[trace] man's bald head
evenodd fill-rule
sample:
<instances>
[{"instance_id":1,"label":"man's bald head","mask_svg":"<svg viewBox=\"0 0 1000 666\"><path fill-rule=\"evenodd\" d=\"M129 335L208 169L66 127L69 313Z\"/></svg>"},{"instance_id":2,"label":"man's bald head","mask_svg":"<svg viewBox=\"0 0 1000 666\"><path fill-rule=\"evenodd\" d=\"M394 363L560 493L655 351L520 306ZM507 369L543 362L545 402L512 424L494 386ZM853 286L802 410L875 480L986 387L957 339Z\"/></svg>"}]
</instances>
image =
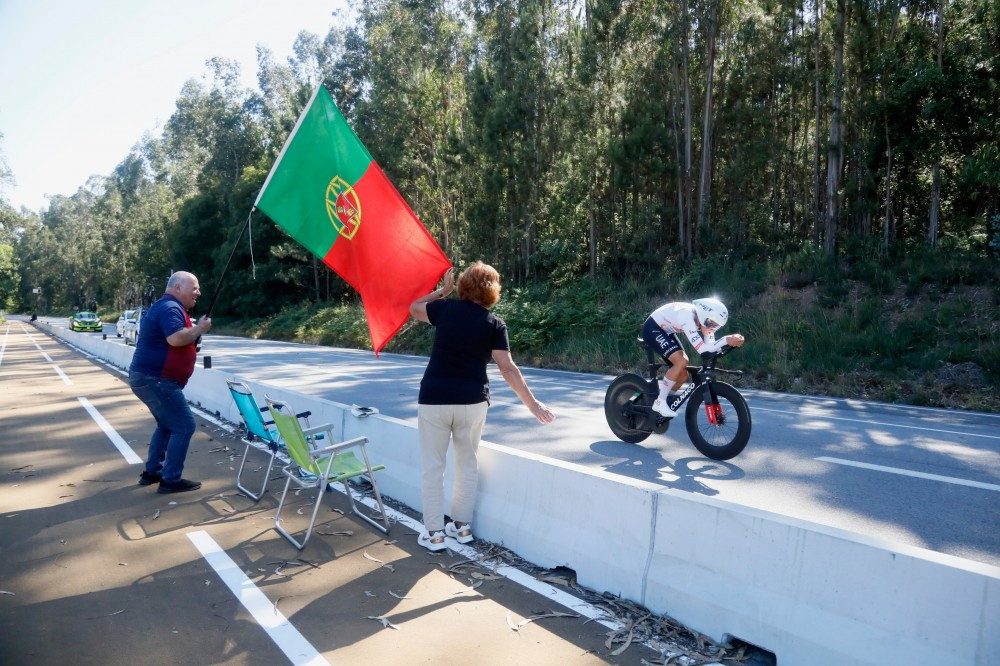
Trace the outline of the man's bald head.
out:
<instances>
[{"instance_id":1,"label":"man's bald head","mask_svg":"<svg viewBox=\"0 0 1000 666\"><path fill-rule=\"evenodd\" d=\"M177 271L169 277L166 288L166 292L176 297L187 310L193 308L198 298L201 294L200 287L197 277L193 274L185 271Z\"/></svg>"}]
</instances>

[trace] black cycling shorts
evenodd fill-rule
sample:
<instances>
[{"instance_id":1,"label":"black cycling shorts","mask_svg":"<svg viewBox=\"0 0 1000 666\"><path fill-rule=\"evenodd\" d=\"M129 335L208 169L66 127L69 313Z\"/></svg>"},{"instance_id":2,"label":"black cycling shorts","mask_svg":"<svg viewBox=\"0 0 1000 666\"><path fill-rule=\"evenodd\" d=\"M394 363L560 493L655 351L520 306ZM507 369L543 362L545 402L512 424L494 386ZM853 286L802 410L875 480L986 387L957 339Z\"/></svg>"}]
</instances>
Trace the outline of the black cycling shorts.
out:
<instances>
[{"instance_id":1,"label":"black cycling shorts","mask_svg":"<svg viewBox=\"0 0 1000 666\"><path fill-rule=\"evenodd\" d=\"M648 317L642 329L642 336L645 343L660 354L665 361L669 362L668 357L674 353L682 349L682 344L677 334L673 332L667 332L661 329L652 317Z\"/></svg>"}]
</instances>

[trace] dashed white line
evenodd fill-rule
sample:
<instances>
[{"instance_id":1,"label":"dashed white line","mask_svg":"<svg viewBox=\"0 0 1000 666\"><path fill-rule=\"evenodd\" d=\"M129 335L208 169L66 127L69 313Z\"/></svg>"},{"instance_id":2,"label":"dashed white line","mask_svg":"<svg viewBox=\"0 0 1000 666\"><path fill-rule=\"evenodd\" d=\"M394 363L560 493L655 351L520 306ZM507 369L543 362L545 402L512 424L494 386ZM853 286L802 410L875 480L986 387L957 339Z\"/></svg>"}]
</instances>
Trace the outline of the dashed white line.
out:
<instances>
[{"instance_id":1,"label":"dashed white line","mask_svg":"<svg viewBox=\"0 0 1000 666\"><path fill-rule=\"evenodd\" d=\"M129 464L139 464L144 462L89 401L83 397L77 397L78 400L88 412L96 423L105 433Z\"/></svg>"},{"instance_id":2,"label":"dashed white line","mask_svg":"<svg viewBox=\"0 0 1000 666\"><path fill-rule=\"evenodd\" d=\"M188 537L204 558L230 590L292 663L296 665L321 666L330 664L277 609L276 605L272 602L253 584L236 564L205 531L188 532Z\"/></svg>"},{"instance_id":3,"label":"dashed white line","mask_svg":"<svg viewBox=\"0 0 1000 666\"><path fill-rule=\"evenodd\" d=\"M73 385L73 383L70 379L61 369L58 365L53 364L52 367L59 377L63 380L65 384L69 385Z\"/></svg>"},{"instance_id":4,"label":"dashed white line","mask_svg":"<svg viewBox=\"0 0 1000 666\"><path fill-rule=\"evenodd\" d=\"M906 476L955 484L995 491L1000 491L1000 485L974 481L953 477L932 474L908 470L847 460L829 457L817 457L816 460L835 464L843 465Z\"/></svg>"},{"instance_id":5,"label":"dashed white line","mask_svg":"<svg viewBox=\"0 0 1000 666\"><path fill-rule=\"evenodd\" d=\"M785 414L791 417L845 421L896 428L926 431L947 434L994 439L1000 440L1000 436L940 429L882 422L867 420L831 416L815 412L779 410L759 407L751 405L751 411L764 411Z\"/></svg>"}]
</instances>

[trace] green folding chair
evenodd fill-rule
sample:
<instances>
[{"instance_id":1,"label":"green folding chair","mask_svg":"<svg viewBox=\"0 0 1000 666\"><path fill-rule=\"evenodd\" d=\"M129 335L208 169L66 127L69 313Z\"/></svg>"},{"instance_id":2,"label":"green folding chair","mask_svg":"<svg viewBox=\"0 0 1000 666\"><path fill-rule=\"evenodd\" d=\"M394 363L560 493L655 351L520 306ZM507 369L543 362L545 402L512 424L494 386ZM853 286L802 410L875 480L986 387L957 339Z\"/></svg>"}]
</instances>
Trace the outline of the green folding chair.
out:
<instances>
[{"instance_id":1,"label":"green folding chair","mask_svg":"<svg viewBox=\"0 0 1000 666\"><path fill-rule=\"evenodd\" d=\"M371 465L366 450L367 437L357 437L338 444L334 443L332 424L325 424L305 429L285 403L264 396L275 426L286 445L291 463L282 469L286 482L275 516L275 529L299 549L303 549L311 534L324 492L329 483L342 482L352 510L356 515L384 533L388 533L390 526L374 473L383 469L383 465ZM312 513L304 536L300 542L282 527L280 515L292 483L303 489L312 488L317 489ZM371 485L380 513L379 520L363 513L356 504L349 483L350 479L364 476ZM361 460L354 454L355 449L361 452Z\"/></svg>"}]
</instances>

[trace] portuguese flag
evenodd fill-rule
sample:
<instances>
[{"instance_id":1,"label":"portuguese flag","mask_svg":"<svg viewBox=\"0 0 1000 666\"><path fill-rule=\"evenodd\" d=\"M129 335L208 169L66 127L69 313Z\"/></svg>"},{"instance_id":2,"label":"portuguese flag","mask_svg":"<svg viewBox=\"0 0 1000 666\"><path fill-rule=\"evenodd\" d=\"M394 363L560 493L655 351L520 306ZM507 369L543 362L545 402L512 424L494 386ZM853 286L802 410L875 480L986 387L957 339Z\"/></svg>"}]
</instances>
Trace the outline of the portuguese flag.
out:
<instances>
[{"instance_id":1,"label":"portuguese flag","mask_svg":"<svg viewBox=\"0 0 1000 666\"><path fill-rule=\"evenodd\" d=\"M450 266L450 262L346 122L324 85L319 86L303 111L270 172L254 204L361 294L374 350L377 354L409 318L409 304L431 291Z\"/></svg>"}]
</instances>

